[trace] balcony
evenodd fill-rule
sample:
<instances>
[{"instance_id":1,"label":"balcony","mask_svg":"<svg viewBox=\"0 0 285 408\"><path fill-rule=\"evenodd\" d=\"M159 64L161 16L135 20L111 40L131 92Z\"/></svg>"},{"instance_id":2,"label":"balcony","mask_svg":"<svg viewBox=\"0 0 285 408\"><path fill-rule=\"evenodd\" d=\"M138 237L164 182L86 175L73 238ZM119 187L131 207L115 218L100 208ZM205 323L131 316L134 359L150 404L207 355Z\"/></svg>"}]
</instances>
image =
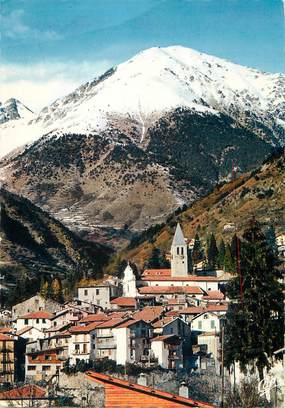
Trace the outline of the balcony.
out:
<instances>
[{"instance_id":1,"label":"balcony","mask_svg":"<svg viewBox=\"0 0 285 408\"><path fill-rule=\"evenodd\" d=\"M115 341L112 340L110 341L97 342L96 344L96 348L99 349L113 349L117 348L117 345Z\"/></svg>"},{"instance_id":2,"label":"balcony","mask_svg":"<svg viewBox=\"0 0 285 408\"><path fill-rule=\"evenodd\" d=\"M74 355L89 355L90 353L89 351L75 350L71 353Z\"/></svg>"},{"instance_id":3,"label":"balcony","mask_svg":"<svg viewBox=\"0 0 285 408\"><path fill-rule=\"evenodd\" d=\"M113 334L111 333L107 333L101 334L97 333L96 337L99 338L112 338L113 336Z\"/></svg>"}]
</instances>

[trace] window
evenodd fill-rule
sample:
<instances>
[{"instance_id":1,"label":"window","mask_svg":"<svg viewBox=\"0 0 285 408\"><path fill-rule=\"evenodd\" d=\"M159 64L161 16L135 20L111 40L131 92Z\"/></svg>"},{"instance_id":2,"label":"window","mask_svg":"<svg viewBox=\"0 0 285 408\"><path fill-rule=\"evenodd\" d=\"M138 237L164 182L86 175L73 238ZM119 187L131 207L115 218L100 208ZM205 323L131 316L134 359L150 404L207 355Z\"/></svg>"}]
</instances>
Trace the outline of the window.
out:
<instances>
[{"instance_id":1,"label":"window","mask_svg":"<svg viewBox=\"0 0 285 408\"><path fill-rule=\"evenodd\" d=\"M92 348L95 349L95 344L94 345L93 343Z\"/></svg>"},{"instance_id":2,"label":"window","mask_svg":"<svg viewBox=\"0 0 285 408\"><path fill-rule=\"evenodd\" d=\"M177 255L179 255L179 247L177 247Z\"/></svg>"},{"instance_id":3,"label":"window","mask_svg":"<svg viewBox=\"0 0 285 408\"><path fill-rule=\"evenodd\" d=\"M215 329L215 321L213 320L211 320L211 329Z\"/></svg>"},{"instance_id":4,"label":"window","mask_svg":"<svg viewBox=\"0 0 285 408\"><path fill-rule=\"evenodd\" d=\"M51 367L48 365L46 366L42 366L42 371L50 371Z\"/></svg>"},{"instance_id":5,"label":"window","mask_svg":"<svg viewBox=\"0 0 285 408\"><path fill-rule=\"evenodd\" d=\"M28 319L25 319L24 322L25 325L28 325Z\"/></svg>"},{"instance_id":6,"label":"window","mask_svg":"<svg viewBox=\"0 0 285 408\"><path fill-rule=\"evenodd\" d=\"M99 289L96 289L96 295L99 295L100 291Z\"/></svg>"},{"instance_id":7,"label":"window","mask_svg":"<svg viewBox=\"0 0 285 408\"><path fill-rule=\"evenodd\" d=\"M88 290L86 288L84 291L84 296L88 296Z\"/></svg>"},{"instance_id":8,"label":"window","mask_svg":"<svg viewBox=\"0 0 285 408\"><path fill-rule=\"evenodd\" d=\"M45 360L51 360L51 356L49 355L45 355Z\"/></svg>"},{"instance_id":9,"label":"window","mask_svg":"<svg viewBox=\"0 0 285 408\"><path fill-rule=\"evenodd\" d=\"M36 366L28 365L27 369L29 370L27 371L32 371L36 370Z\"/></svg>"},{"instance_id":10,"label":"window","mask_svg":"<svg viewBox=\"0 0 285 408\"><path fill-rule=\"evenodd\" d=\"M92 337L93 340L95 340L95 334L93 334Z\"/></svg>"},{"instance_id":11,"label":"window","mask_svg":"<svg viewBox=\"0 0 285 408\"><path fill-rule=\"evenodd\" d=\"M42 323L46 323L46 319L42 319Z\"/></svg>"},{"instance_id":12,"label":"window","mask_svg":"<svg viewBox=\"0 0 285 408\"><path fill-rule=\"evenodd\" d=\"M184 249L185 248L181 247L181 255L184 255Z\"/></svg>"},{"instance_id":13,"label":"window","mask_svg":"<svg viewBox=\"0 0 285 408\"><path fill-rule=\"evenodd\" d=\"M36 319L36 323L39 324L39 319Z\"/></svg>"},{"instance_id":14,"label":"window","mask_svg":"<svg viewBox=\"0 0 285 408\"><path fill-rule=\"evenodd\" d=\"M201 330L202 330L202 323L200 320L198 323L198 329Z\"/></svg>"},{"instance_id":15,"label":"window","mask_svg":"<svg viewBox=\"0 0 285 408\"><path fill-rule=\"evenodd\" d=\"M36 360L37 358L37 356L36 355L32 355L32 360Z\"/></svg>"}]
</instances>

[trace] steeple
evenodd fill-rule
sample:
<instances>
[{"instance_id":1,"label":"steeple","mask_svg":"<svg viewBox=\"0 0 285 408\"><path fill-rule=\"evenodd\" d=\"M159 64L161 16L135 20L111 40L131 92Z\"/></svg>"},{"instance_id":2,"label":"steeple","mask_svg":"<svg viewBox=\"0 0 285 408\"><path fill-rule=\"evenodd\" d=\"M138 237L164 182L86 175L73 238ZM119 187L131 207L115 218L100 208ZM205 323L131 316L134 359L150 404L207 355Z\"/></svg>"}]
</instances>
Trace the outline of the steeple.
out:
<instances>
[{"instance_id":1,"label":"steeple","mask_svg":"<svg viewBox=\"0 0 285 408\"><path fill-rule=\"evenodd\" d=\"M171 275L174 277L184 277L188 275L188 264L187 245L180 225L178 222L172 243L171 250Z\"/></svg>"}]
</instances>

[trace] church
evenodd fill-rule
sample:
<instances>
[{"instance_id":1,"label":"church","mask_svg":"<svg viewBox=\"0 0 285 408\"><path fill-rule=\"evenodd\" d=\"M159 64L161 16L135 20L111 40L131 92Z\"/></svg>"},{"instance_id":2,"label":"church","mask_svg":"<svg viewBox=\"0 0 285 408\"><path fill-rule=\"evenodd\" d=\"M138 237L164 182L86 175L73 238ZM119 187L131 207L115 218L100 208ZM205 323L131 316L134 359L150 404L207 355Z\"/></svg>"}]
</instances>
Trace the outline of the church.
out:
<instances>
[{"instance_id":1,"label":"church","mask_svg":"<svg viewBox=\"0 0 285 408\"><path fill-rule=\"evenodd\" d=\"M141 279L137 279L130 265L126 267L122 281L123 292L123 296L128 297L136 297L147 291L144 287L160 287L160 289L151 289L157 292L160 290L170 291L170 287L172 292L178 287L188 291L194 287L199 288L203 291L218 291L220 286L228 281L228 277L219 276L219 274L204 275L194 275L192 271L188 271L188 246L179 223L178 222L172 242L170 253L171 257L170 261L171 265L171 269L145 269L140 278Z\"/></svg>"}]
</instances>

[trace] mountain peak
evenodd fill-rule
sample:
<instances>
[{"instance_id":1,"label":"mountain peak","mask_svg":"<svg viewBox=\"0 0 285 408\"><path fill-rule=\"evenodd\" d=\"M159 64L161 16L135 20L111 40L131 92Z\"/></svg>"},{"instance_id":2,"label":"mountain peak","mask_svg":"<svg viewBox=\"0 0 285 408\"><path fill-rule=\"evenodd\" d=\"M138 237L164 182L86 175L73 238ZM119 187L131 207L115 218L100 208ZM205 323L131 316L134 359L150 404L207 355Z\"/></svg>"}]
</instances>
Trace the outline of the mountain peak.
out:
<instances>
[{"instance_id":1,"label":"mountain peak","mask_svg":"<svg viewBox=\"0 0 285 408\"><path fill-rule=\"evenodd\" d=\"M21 102L17 99L12 97L8 99L2 104L0 101L0 124L3 123L14 120L21 119L31 119L34 117L34 113L27 107Z\"/></svg>"}]
</instances>

